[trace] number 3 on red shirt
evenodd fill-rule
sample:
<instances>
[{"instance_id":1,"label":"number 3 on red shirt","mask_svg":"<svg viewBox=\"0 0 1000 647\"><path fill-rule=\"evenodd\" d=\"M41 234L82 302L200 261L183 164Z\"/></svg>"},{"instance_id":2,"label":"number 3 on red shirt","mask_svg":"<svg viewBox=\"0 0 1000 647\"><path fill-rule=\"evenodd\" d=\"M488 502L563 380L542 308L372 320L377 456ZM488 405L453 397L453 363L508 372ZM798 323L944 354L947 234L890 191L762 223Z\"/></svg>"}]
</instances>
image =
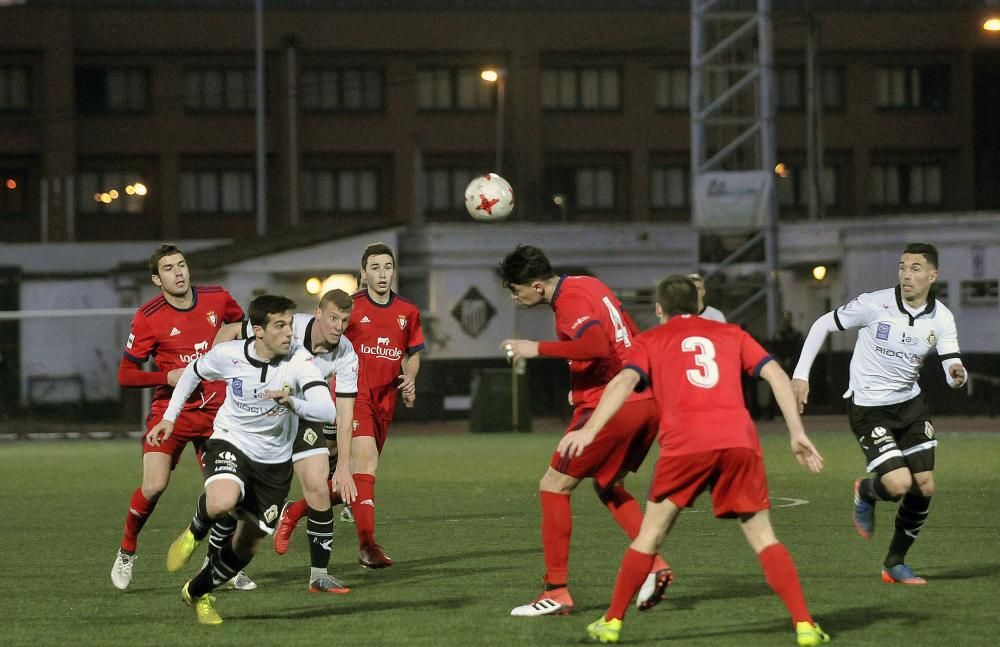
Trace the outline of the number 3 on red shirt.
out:
<instances>
[{"instance_id":1,"label":"number 3 on red shirt","mask_svg":"<svg viewBox=\"0 0 1000 647\"><path fill-rule=\"evenodd\" d=\"M715 348L713 342L706 338L697 336L683 338L681 345L683 351L696 353L694 359L699 368L686 370L686 376L689 382L698 388L712 389L719 381L719 375L718 364L714 361L715 355Z\"/></svg>"}]
</instances>

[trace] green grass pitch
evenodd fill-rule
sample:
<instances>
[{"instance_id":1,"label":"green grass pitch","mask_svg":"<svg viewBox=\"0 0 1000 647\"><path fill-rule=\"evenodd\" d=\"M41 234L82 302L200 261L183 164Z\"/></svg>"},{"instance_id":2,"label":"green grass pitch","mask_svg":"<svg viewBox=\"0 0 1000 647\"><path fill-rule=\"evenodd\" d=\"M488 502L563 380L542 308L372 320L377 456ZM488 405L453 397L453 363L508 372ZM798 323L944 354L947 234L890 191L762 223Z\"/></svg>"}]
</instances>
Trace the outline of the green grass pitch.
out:
<instances>
[{"instance_id":1,"label":"green grass pitch","mask_svg":"<svg viewBox=\"0 0 1000 647\"><path fill-rule=\"evenodd\" d=\"M626 540L586 482L575 494L570 580L577 611L568 617L510 618L509 610L537 595L543 570L536 488L559 435L438 433L397 433L388 442L377 480L377 537L397 562L391 570L367 571L358 566L354 527L337 520L331 570L354 590L347 596L307 594L308 553L301 525L286 556L277 557L268 543L247 570L260 586L255 592L218 591L217 607L226 621L221 627L200 627L178 593L189 573L168 574L163 563L168 545L189 520L201 484L192 458L187 454L141 536L132 588L123 594L113 588L109 576L129 497L141 478L138 441L11 442L0 445L0 499L2 507L0 590L0 644L215 645L573 645L585 643L585 626L605 610ZM876 538L867 543L856 535L850 520L851 482L862 471L862 457L841 416L818 427L806 418L828 467L822 475L812 476L794 462L779 426L762 425L776 532L795 557L812 612L838 645L996 645L1000 589L1000 514L1000 434L948 432L962 423L940 419L936 494L929 521L907 560L931 582L926 588L882 585L878 571L892 531L894 505L878 508ZM789 645L795 642L785 609L768 588L736 522L712 519L705 495L680 520L662 550L678 575L666 601L649 612L630 611L621 638L626 645ZM630 481L630 490L643 501L655 453ZM192 569L201 564L202 548L192 561Z\"/></svg>"}]
</instances>

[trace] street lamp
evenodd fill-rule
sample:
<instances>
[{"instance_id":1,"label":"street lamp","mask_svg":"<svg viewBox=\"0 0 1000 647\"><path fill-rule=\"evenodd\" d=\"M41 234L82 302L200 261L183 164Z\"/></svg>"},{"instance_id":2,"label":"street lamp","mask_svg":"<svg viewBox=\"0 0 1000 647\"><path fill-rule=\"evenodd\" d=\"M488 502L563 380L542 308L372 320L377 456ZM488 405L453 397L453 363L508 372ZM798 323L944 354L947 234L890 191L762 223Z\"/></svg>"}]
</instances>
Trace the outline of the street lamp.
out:
<instances>
[{"instance_id":1,"label":"street lamp","mask_svg":"<svg viewBox=\"0 0 1000 647\"><path fill-rule=\"evenodd\" d=\"M496 95L497 99L496 118L496 139L495 160L493 172L502 176L503 150L504 101L505 87L505 70L501 68L487 68L482 71L480 75L483 80L490 83L496 83L497 91Z\"/></svg>"}]
</instances>

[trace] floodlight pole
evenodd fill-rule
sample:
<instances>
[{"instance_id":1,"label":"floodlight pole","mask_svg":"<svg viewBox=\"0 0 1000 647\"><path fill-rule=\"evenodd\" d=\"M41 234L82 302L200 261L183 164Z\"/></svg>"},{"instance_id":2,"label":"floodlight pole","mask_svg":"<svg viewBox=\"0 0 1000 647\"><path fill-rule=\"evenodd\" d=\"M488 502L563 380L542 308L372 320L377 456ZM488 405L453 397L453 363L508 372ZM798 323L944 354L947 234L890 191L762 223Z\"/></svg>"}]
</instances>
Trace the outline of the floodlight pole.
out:
<instances>
[{"instance_id":1,"label":"floodlight pole","mask_svg":"<svg viewBox=\"0 0 1000 647\"><path fill-rule=\"evenodd\" d=\"M256 100L256 181L257 223L257 236L263 238L267 235L266 174L265 85L264 51L263 32L263 0L255 0L256 78L255 88Z\"/></svg>"}]
</instances>

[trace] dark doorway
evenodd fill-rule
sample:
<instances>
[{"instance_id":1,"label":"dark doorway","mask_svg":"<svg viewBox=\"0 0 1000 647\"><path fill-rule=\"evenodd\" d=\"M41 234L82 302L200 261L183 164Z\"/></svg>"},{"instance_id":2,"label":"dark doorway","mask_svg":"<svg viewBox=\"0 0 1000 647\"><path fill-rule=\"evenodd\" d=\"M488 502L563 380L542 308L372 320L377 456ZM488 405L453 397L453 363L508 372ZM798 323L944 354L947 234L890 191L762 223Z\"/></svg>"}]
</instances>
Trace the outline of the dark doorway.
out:
<instances>
[{"instance_id":1,"label":"dark doorway","mask_svg":"<svg viewBox=\"0 0 1000 647\"><path fill-rule=\"evenodd\" d=\"M985 50L974 53L973 95L974 109L975 173L975 206L979 209L991 209L1000 208L1000 119L996 119L1000 112L1000 51Z\"/></svg>"},{"instance_id":2,"label":"dark doorway","mask_svg":"<svg viewBox=\"0 0 1000 647\"><path fill-rule=\"evenodd\" d=\"M0 418L10 415L19 402L20 380L20 320L12 320L0 319ZM20 307L19 293L21 278L20 269L13 267L0 267L0 311L17 311Z\"/></svg>"}]
</instances>

